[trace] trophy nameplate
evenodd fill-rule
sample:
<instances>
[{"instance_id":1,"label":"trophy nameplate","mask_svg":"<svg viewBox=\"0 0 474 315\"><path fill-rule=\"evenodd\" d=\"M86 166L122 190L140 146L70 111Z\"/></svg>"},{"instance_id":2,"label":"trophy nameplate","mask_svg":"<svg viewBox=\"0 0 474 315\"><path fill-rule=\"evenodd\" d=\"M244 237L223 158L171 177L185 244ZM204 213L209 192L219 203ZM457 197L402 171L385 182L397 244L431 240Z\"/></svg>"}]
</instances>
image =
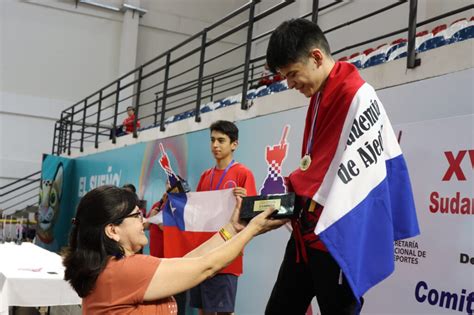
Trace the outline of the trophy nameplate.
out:
<instances>
[{"instance_id":1,"label":"trophy nameplate","mask_svg":"<svg viewBox=\"0 0 474 315\"><path fill-rule=\"evenodd\" d=\"M240 214L240 219L246 221L250 221L254 217L260 213L270 208L277 210L279 210L272 215L273 218L292 218L296 217L299 211L295 207L295 193L287 193L283 194L275 194L243 197L242 202Z\"/></svg>"}]
</instances>

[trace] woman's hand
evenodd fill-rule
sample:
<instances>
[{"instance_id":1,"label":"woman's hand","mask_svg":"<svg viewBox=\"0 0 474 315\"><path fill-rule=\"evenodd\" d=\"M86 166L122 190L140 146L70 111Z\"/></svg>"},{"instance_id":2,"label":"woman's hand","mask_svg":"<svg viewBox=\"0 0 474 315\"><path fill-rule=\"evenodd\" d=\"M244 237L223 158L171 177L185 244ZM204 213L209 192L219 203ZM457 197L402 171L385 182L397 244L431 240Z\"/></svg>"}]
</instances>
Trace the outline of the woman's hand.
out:
<instances>
[{"instance_id":1,"label":"woman's hand","mask_svg":"<svg viewBox=\"0 0 474 315\"><path fill-rule=\"evenodd\" d=\"M254 230L254 235L262 234L274 229L278 228L283 225L289 222L289 219L275 219L271 218L272 214L277 210L273 209L268 209L264 211L252 219L248 224L244 221L240 220L240 210L242 202L242 198L237 195L235 208L230 220L230 224L234 231L228 231L233 233L231 234L236 234L245 228L245 226Z\"/></svg>"}]
</instances>

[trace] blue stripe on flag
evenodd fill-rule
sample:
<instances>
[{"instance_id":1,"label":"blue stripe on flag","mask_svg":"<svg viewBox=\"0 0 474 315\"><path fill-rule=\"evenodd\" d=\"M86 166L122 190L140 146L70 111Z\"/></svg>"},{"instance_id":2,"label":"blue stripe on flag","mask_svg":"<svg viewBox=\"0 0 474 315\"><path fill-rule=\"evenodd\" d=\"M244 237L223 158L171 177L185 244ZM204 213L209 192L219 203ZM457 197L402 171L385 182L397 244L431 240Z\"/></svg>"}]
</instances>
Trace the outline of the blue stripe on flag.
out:
<instances>
[{"instance_id":1,"label":"blue stripe on flag","mask_svg":"<svg viewBox=\"0 0 474 315\"><path fill-rule=\"evenodd\" d=\"M402 154L392 159L386 161L387 176L379 185L374 188L364 200L348 213L321 233L320 237L341 268L356 297L360 298L369 289L390 275L394 270L394 241L403 238L411 237L419 234L415 208L407 168Z\"/></svg>"},{"instance_id":2,"label":"blue stripe on flag","mask_svg":"<svg viewBox=\"0 0 474 315\"><path fill-rule=\"evenodd\" d=\"M185 230L184 215L184 209L187 202L187 193L168 193L168 200L166 206L163 211L163 226L176 226L179 230L183 231Z\"/></svg>"}]
</instances>

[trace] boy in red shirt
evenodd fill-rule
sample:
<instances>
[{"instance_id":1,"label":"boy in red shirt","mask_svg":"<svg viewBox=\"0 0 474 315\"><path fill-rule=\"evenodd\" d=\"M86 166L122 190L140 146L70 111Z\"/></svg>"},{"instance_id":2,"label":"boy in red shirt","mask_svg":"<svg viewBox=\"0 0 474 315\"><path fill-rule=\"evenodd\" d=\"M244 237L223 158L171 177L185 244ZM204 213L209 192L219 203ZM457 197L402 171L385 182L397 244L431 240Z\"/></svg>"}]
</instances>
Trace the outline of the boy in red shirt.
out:
<instances>
[{"instance_id":1,"label":"boy in red shirt","mask_svg":"<svg viewBox=\"0 0 474 315\"><path fill-rule=\"evenodd\" d=\"M133 124L135 117L135 112L134 107L128 105L127 110L128 117L124 119L123 124L123 131L128 134L133 132ZM137 129L141 127L140 121L138 119L137 122Z\"/></svg>"},{"instance_id":2,"label":"boy in red shirt","mask_svg":"<svg viewBox=\"0 0 474 315\"><path fill-rule=\"evenodd\" d=\"M216 162L215 166L203 172L197 187L196 191L205 191L234 188L234 195L243 196L247 195L252 196L257 194L254 176L250 170L242 164L235 161L233 157L233 153L236 149L238 145L238 129L236 125L229 121L216 121L210 127L211 150ZM202 283L196 287L190 290L190 306L200 309L200 315L219 314L231 314L234 312L238 277L241 274L230 273L226 273L226 268L220 273ZM240 271L241 269L242 261L241 256L231 264L240 264Z\"/></svg>"}]
</instances>

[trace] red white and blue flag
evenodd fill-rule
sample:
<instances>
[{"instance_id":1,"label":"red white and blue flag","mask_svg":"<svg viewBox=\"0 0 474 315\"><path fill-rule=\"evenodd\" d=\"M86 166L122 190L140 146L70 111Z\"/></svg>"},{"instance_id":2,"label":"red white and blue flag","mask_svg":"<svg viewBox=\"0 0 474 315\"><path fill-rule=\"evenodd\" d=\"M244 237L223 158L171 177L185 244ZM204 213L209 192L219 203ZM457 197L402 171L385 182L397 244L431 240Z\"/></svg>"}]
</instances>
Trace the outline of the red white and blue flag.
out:
<instances>
[{"instance_id":1,"label":"red white and blue flag","mask_svg":"<svg viewBox=\"0 0 474 315\"><path fill-rule=\"evenodd\" d=\"M419 231L412 191L407 167L398 142L386 113L372 86L363 81L353 65L339 61L332 70L322 94L313 135L312 161L307 171L297 170L289 176L290 189L295 191L299 195L311 198L324 207L315 231L340 266L355 296L359 298L369 289L390 275L394 269L394 241L418 235ZM302 153L305 154L315 108L313 101L308 111Z\"/></svg>"},{"instance_id":2,"label":"red white and blue flag","mask_svg":"<svg viewBox=\"0 0 474 315\"><path fill-rule=\"evenodd\" d=\"M164 254L166 258L178 257L182 257L195 248L202 244L228 223L234 210L236 201L232 189L221 190L183 193L168 193L168 202L163 212L164 248ZM235 260L220 273L225 273L242 274L242 255Z\"/></svg>"}]
</instances>

